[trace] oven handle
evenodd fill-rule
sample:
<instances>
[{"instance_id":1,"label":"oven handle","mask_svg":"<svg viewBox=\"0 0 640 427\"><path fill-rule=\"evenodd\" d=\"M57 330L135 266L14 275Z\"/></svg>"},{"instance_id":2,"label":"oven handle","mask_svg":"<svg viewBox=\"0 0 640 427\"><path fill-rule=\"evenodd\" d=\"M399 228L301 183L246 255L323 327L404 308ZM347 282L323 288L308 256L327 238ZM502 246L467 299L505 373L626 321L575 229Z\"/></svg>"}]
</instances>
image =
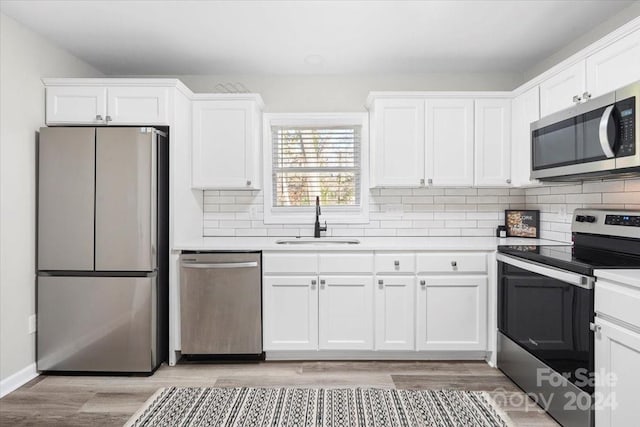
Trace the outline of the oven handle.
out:
<instances>
[{"instance_id":1,"label":"oven handle","mask_svg":"<svg viewBox=\"0 0 640 427\"><path fill-rule=\"evenodd\" d=\"M585 289L593 289L594 285L594 278L556 268L543 265L529 260L524 261L502 254L497 254L496 258L497 260L528 271L565 282Z\"/></svg>"}]
</instances>

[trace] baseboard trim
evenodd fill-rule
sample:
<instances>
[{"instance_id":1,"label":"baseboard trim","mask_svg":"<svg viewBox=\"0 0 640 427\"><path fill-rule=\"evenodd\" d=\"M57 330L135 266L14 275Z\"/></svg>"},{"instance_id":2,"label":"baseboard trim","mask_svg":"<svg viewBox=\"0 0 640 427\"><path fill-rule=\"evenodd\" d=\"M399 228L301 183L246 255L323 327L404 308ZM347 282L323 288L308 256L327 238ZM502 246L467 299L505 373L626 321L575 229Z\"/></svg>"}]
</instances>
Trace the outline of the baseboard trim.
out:
<instances>
[{"instance_id":1,"label":"baseboard trim","mask_svg":"<svg viewBox=\"0 0 640 427\"><path fill-rule=\"evenodd\" d=\"M321 350L315 351L311 350L300 350L298 351L266 351L265 356L267 360L277 361L294 360L372 360L405 360L409 361L430 360L486 360L487 356L486 351L408 351L370 351L354 350L350 351L344 350Z\"/></svg>"},{"instance_id":2,"label":"baseboard trim","mask_svg":"<svg viewBox=\"0 0 640 427\"><path fill-rule=\"evenodd\" d=\"M36 369L36 364L32 363L26 367L10 376L0 381L0 398L1 398L17 389L28 382L37 377L39 374Z\"/></svg>"}]
</instances>

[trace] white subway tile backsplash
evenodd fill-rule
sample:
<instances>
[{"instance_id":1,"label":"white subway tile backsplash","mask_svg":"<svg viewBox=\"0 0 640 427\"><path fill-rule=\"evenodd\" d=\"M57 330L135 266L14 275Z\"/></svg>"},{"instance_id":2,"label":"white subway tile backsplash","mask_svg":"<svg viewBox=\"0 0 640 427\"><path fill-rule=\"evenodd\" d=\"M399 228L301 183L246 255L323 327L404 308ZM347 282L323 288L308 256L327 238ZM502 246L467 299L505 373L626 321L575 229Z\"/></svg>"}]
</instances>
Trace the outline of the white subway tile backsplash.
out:
<instances>
[{"instance_id":1,"label":"white subway tile backsplash","mask_svg":"<svg viewBox=\"0 0 640 427\"><path fill-rule=\"evenodd\" d=\"M541 237L557 240L570 241L570 227L573 211L581 207L622 209L640 209L640 178L623 180L603 181L591 181L578 184L557 183L523 189L495 188L406 188L370 189L369 224L329 224L328 236L494 236L497 225L504 223L504 209L539 209L541 213ZM309 236L313 234L312 217L308 226L297 224L263 224L263 193L258 191L240 191L206 190L203 196L203 236Z\"/></svg>"}]
</instances>

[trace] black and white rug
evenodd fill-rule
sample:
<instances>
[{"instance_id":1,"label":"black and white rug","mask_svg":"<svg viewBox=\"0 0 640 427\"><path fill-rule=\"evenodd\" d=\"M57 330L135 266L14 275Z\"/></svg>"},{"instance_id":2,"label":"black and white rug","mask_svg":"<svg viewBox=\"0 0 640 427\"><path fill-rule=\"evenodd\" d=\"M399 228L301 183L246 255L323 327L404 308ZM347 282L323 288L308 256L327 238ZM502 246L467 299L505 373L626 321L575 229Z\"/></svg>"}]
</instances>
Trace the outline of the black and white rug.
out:
<instances>
[{"instance_id":1,"label":"black and white rug","mask_svg":"<svg viewBox=\"0 0 640 427\"><path fill-rule=\"evenodd\" d=\"M183 388L171 387L158 390L127 423L124 427L161 426L313 426L339 427L348 426L406 427L413 426L454 427L510 427L514 425L486 393L450 390L424 390L366 389L240 388Z\"/></svg>"}]
</instances>

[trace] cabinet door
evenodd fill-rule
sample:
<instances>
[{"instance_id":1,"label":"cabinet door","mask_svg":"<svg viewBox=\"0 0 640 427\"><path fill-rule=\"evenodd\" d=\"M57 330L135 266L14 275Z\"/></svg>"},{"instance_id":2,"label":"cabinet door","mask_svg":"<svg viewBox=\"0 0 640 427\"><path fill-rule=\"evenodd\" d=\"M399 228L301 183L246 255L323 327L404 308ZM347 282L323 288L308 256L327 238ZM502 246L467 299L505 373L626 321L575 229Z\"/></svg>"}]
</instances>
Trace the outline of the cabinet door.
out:
<instances>
[{"instance_id":1,"label":"cabinet door","mask_svg":"<svg viewBox=\"0 0 640 427\"><path fill-rule=\"evenodd\" d=\"M581 97L586 89L585 80L585 61L581 61L549 78L540 84L540 98L541 106L540 105L541 118L553 113L570 107L575 105L574 96Z\"/></svg>"},{"instance_id":2,"label":"cabinet door","mask_svg":"<svg viewBox=\"0 0 640 427\"><path fill-rule=\"evenodd\" d=\"M424 184L424 135L425 129L424 100L402 99L393 100L385 99L375 101L372 127L373 133L372 180L375 186L411 186L416 187Z\"/></svg>"},{"instance_id":3,"label":"cabinet door","mask_svg":"<svg viewBox=\"0 0 640 427\"><path fill-rule=\"evenodd\" d=\"M473 115L473 99L428 99L426 103L426 157L425 161L427 182L436 186L473 186L473 181L474 132Z\"/></svg>"},{"instance_id":4,"label":"cabinet door","mask_svg":"<svg viewBox=\"0 0 640 427\"><path fill-rule=\"evenodd\" d=\"M475 101L475 185L480 186L507 186L511 184L511 130L511 101L507 99L483 99Z\"/></svg>"},{"instance_id":5,"label":"cabinet door","mask_svg":"<svg viewBox=\"0 0 640 427\"><path fill-rule=\"evenodd\" d=\"M168 125L168 112L169 92L169 88L143 87L110 87L108 90L107 105L108 116L107 120L109 125Z\"/></svg>"},{"instance_id":6,"label":"cabinet door","mask_svg":"<svg viewBox=\"0 0 640 427\"><path fill-rule=\"evenodd\" d=\"M264 350L318 350L318 301L317 276L272 277L266 276L263 280L263 326L264 340L263 344Z\"/></svg>"},{"instance_id":7,"label":"cabinet door","mask_svg":"<svg viewBox=\"0 0 640 427\"><path fill-rule=\"evenodd\" d=\"M107 90L103 87L83 87L72 86L68 87L46 87L46 122L48 125L83 124L105 124L106 114L107 109L106 96Z\"/></svg>"},{"instance_id":8,"label":"cabinet door","mask_svg":"<svg viewBox=\"0 0 640 427\"><path fill-rule=\"evenodd\" d=\"M612 91L616 89L639 80L640 78L640 29L632 33L588 57L586 61L587 87L590 94L595 97Z\"/></svg>"},{"instance_id":9,"label":"cabinet door","mask_svg":"<svg viewBox=\"0 0 640 427\"><path fill-rule=\"evenodd\" d=\"M208 101L194 101L193 108L192 184L194 188L211 189L255 189L259 187L255 177L255 164L254 157L258 157L253 139L257 137L253 129L256 125L254 115L254 109L250 101Z\"/></svg>"},{"instance_id":10,"label":"cabinet door","mask_svg":"<svg viewBox=\"0 0 640 427\"><path fill-rule=\"evenodd\" d=\"M640 383L640 334L614 324L600 318L596 318L596 323L599 328L595 335L596 408L595 415L595 424L599 427L612 427L633 426L637 425L638 415L638 393L637 388Z\"/></svg>"},{"instance_id":11,"label":"cabinet door","mask_svg":"<svg viewBox=\"0 0 640 427\"><path fill-rule=\"evenodd\" d=\"M319 307L319 348L325 350L373 350L373 280L373 276L320 276Z\"/></svg>"},{"instance_id":12,"label":"cabinet door","mask_svg":"<svg viewBox=\"0 0 640 427\"><path fill-rule=\"evenodd\" d=\"M462 277L450 276L418 276L419 285L417 291L417 350L485 350L487 338L487 276L466 276Z\"/></svg>"},{"instance_id":13,"label":"cabinet door","mask_svg":"<svg viewBox=\"0 0 640 427\"><path fill-rule=\"evenodd\" d=\"M375 350L415 350L415 284L416 280L415 276L377 276L376 280L375 293Z\"/></svg>"},{"instance_id":14,"label":"cabinet door","mask_svg":"<svg viewBox=\"0 0 640 427\"><path fill-rule=\"evenodd\" d=\"M537 86L525 92L512 100L512 143L511 147L512 161L511 177L513 186L528 186L535 185L538 181L530 178L531 170L531 135L530 124L540 118L540 110L539 87Z\"/></svg>"}]
</instances>

